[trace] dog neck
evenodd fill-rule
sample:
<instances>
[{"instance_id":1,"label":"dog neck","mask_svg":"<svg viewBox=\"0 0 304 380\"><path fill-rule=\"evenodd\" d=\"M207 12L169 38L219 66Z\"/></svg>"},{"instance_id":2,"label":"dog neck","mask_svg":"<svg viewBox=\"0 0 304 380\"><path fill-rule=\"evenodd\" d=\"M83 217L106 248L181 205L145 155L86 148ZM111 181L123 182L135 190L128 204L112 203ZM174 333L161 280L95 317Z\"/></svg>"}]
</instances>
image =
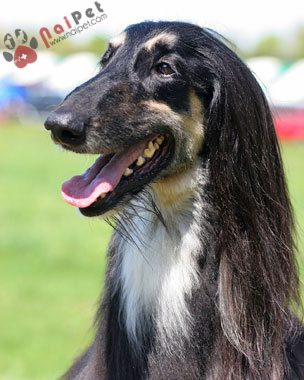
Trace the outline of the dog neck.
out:
<instances>
[{"instance_id":1,"label":"dog neck","mask_svg":"<svg viewBox=\"0 0 304 380\"><path fill-rule=\"evenodd\" d=\"M202 233L201 218L203 204L201 199L200 190L203 180L201 169L197 168L177 175L176 177L162 180L154 184L147 195L139 198L131 204L132 216L128 223L131 239L120 239L118 252L120 257L119 276L119 286L121 290L121 311L128 337L134 344L139 345L144 334L146 334L152 320L154 329L160 343L174 342L180 345L180 340L189 340L189 330L192 324L192 320L187 301L199 286L199 279L198 256L202 254L203 248L201 242ZM161 218L151 212L153 203L160 212Z\"/></svg>"}]
</instances>

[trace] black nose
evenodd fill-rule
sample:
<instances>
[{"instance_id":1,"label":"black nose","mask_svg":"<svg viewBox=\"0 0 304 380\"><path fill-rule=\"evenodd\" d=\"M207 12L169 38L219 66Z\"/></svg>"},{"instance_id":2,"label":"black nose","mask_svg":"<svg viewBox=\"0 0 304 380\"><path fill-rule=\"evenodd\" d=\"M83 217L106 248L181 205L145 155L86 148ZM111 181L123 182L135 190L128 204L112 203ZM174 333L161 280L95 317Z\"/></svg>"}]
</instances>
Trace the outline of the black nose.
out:
<instances>
[{"instance_id":1,"label":"black nose","mask_svg":"<svg viewBox=\"0 0 304 380\"><path fill-rule=\"evenodd\" d=\"M44 124L46 129L51 131L54 139L60 143L71 146L81 145L85 140L86 135L85 126L85 122L83 118L70 112L59 112L53 111L49 116Z\"/></svg>"}]
</instances>

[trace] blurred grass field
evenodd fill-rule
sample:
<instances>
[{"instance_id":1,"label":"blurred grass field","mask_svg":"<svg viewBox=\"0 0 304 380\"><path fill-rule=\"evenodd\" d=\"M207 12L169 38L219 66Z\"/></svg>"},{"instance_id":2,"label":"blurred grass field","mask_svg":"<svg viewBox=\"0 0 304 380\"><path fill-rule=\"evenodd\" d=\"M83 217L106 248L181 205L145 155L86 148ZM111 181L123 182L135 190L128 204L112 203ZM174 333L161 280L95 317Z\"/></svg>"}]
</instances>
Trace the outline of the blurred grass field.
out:
<instances>
[{"instance_id":1,"label":"blurred grass field","mask_svg":"<svg viewBox=\"0 0 304 380\"><path fill-rule=\"evenodd\" d=\"M91 327L105 269L105 251L112 230L103 222L84 218L71 207L61 200L60 187L64 180L83 171L92 162L92 158L60 151L58 147L54 145L42 126L19 126L13 123L7 124L1 123L0 128L0 317L0 380L52 380L58 378L68 366L72 360L88 343L91 337ZM304 143L283 143L283 156L288 178L291 196L302 237L304 224ZM303 242L300 242L300 252L304 250Z\"/></svg>"}]
</instances>

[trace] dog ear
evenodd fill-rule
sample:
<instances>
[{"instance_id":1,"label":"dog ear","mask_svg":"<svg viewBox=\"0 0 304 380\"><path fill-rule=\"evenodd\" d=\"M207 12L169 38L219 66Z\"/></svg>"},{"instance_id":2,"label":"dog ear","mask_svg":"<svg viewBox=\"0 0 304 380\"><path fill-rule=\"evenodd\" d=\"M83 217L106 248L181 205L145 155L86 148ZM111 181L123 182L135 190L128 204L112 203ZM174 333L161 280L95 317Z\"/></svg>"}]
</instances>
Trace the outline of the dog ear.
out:
<instances>
[{"instance_id":1,"label":"dog ear","mask_svg":"<svg viewBox=\"0 0 304 380\"><path fill-rule=\"evenodd\" d=\"M292 215L277 140L270 110L262 90L247 66L229 49L220 41L208 32L204 31L199 52L211 93L206 110L204 151L209 165L210 185L210 198L218 217L217 245L220 264L218 301L224 335L221 344L222 360L225 364L225 374L232 374L234 369L243 368L240 379L257 373L259 378L282 377L282 350L284 339L284 328L290 315L288 311L289 299L299 304L297 271L294 264L292 230Z\"/></svg>"},{"instance_id":2,"label":"dog ear","mask_svg":"<svg viewBox=\"0 0 304 380\"><path fill-rule=\"evenodd\" d=\"M274 227L267 224L276 219L279 206L289 213L289 203L278 144L270 110L263 92L250 70L237 56L220 41L214 38L212 45L203 52L203 65L209 69L210 87L212 92L205 116L206 133L204 144L208 153L211 182L216 196L216 205L222 205L223 211L233 212L240 222L249 229L251 228L256 231L255 217L260 213L267 218L263 220L263 228L270 227L272 232Z\"/></svg>"}]
</instances>

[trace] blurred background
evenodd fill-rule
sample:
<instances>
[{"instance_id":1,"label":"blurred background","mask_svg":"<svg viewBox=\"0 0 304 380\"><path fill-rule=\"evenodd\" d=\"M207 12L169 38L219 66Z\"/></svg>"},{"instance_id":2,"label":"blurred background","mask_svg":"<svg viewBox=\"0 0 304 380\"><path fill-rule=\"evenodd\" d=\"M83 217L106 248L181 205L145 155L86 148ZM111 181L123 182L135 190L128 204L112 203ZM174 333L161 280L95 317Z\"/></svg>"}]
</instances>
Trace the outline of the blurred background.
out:
<instances>
[{"instance_id":1,"label":"blurred background","mask_svg":"<svg viewBox=\"0 0 304 380\"><path fill-rule=\"evenodd\" d=\"M250 3L234 0L225 3L218 0L177 2L155 0L151 2L130 1L121 3L116 0L100 2L99 11L92 0L78 0L47 3L29 0L2 3L0 18L0 327L0 380L46 380L58 378L90 340L92 332L91 326L104 275L105 253L111 230L104 222L83 218L72 208L61 200L60 191L61 183L68 178L83 171L95 158L64 152L52 143L43 126L44 118L68 92L97 73L99 59L106 46L108 38L114 36L131 23L147 20L177 20L191 22L217 30L232 42L237 53L245 60L256 76L269 100L274 116L276 130L282 146L282 152L297 223L299 252L303 252L304 203L304 13L302 1L292 0L280 3L271 0L267 2L258 0ZM81 12L80 25L88 19L85 15L86 8L92 8L97 15L106 15L93 26L64 40L57 39L48 49L39 32L43 26L56 38L65 34L69 29L64 17L75 24L71 12ZM37 60L19 69L9 57L14 55L18 44L29 45L32 36L38 41ZM57 36L53 29L58 23L65 31ZM15 36L15 29L21 29L26 35L18 33L19 37ZM300 259L300 270L304 277L303 266Z\"/></svg>"}]
</instances>

